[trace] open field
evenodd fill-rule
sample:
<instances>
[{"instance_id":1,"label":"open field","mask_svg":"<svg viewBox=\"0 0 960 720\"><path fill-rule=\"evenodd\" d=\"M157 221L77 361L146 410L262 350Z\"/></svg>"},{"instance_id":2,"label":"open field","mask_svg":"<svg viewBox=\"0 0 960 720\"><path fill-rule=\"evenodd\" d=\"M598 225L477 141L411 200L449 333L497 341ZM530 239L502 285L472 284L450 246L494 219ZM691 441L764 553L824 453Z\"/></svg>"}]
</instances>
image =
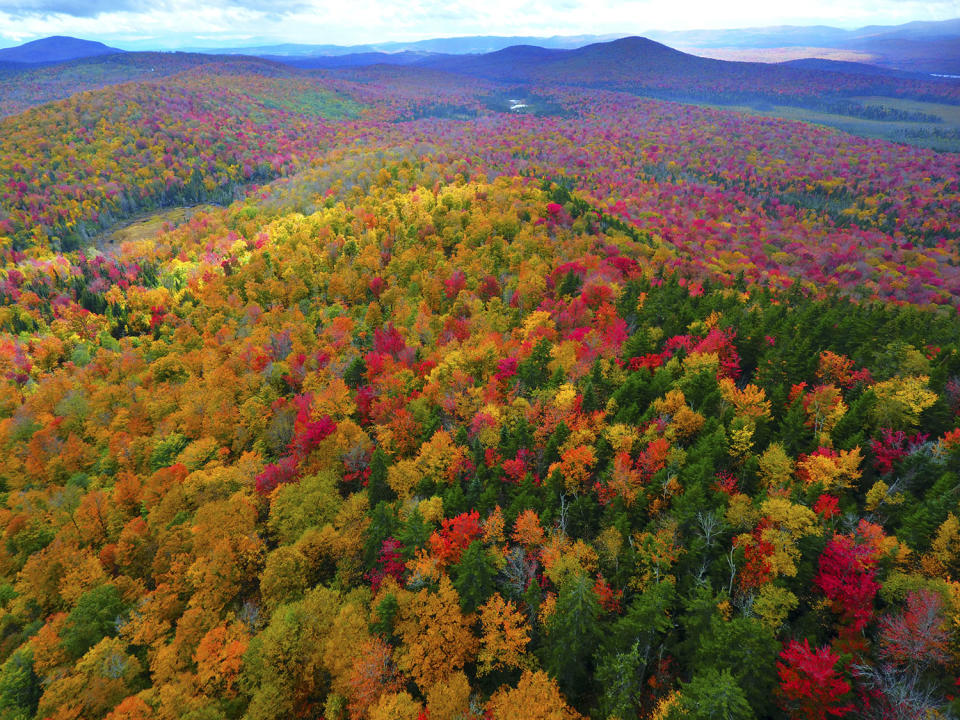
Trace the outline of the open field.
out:
<instances>
[{"instance_id":1,"label":"open field","mask_svg":"<svg viewBox=\"0 0 960 720\"><path fill-rule=\"evenodd\" d=\"M774 117L818 124L837 129L851 134L908 144L945 152L960 152L960 105L954 105L896 98L872 96L862 96L850 98L865 105L884 107L911 112L927 113L941 118L942 122L885 121L864 119L788 105L728 105L690 100L696 105L740 112L759 117Z\"/></svg>"},{"instance_id":2,"label":"open field","mask_svg":"<svg viewBox=\"0 0 960 720\"><path fill-rule=\"evenodd\" d=\"M95 238L94 244L98 249L114 251L125 242L133 242L150 239L162 232L170 231L192 218L196 213L213 211L220 206L208 204L169 208L144 214L117 226Z\"/></svg>"}]
</instances>

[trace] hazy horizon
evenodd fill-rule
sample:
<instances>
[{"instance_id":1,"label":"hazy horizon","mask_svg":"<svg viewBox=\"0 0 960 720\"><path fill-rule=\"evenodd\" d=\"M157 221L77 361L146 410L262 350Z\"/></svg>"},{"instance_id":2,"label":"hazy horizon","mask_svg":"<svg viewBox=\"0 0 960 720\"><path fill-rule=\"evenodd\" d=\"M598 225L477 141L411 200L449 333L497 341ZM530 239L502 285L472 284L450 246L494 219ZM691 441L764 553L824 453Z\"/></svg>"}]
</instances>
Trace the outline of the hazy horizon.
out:
<instances>
[{"instance_id":1,"label":"hazy horizon","mask_svg":"<svg viewBox=\"0 0 960 720\"><path fill-rule=\"evenodd\" d=\"M91 3L80 0L0 0L0 47L9 47L53 35L68 35L101 42L126 50L233 47L290 43L352 45L485 35L528 36L626 35L678 31L828 25L848 29L872 25L897 25L909 22L947 20L960 16L960 5L956 0L904 1L891 0L844 2L821 0L805 3L802 10L783 10L758 0L721 5L700 0L682 0L666 5L648 0L613 0L599 4L576 0L562 0L556 4L535 0L521 3L469 0L440 3L429 0L413 0L404 4L369 0L360 0L347 6L322 0L245 0L199 4L176 0L160 0L147 9L134 0L113 0Z\"/></svg>"}]
</instances>

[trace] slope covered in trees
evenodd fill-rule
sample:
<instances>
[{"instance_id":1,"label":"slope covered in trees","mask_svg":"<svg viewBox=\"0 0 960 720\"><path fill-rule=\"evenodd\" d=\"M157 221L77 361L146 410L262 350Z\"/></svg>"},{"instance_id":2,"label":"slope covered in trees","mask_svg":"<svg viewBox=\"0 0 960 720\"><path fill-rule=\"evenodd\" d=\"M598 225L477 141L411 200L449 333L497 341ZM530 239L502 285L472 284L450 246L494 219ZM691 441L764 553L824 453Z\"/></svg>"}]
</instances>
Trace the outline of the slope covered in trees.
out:
<instances>
[{"instance_id":1,"label":"slope covered in trees","mask_svg":"<svg viewBox=\"0 0 960 720\"><path fill-rule=\"evenodd\" d=\"M376 67L334 77L302 76L244 62L87 93L4 120L0 339L0 718L220 719L689 718L951 717L955 715L960 607L960 348L957 157L866 140L796 123L768 121L603 91L537 86L559 111L538 117L493 113L484 98L509 87ZM100 252L86 236L137 208L234 197L239 200L142 241ZM92 228L65 242L69 221Z\"/></svg>"},{"instance_id":2,"label":"slope covered in trees","mask_svg":"<svg viewBox=\"0 0 960 720\"><path fill-rule=\"evenodd\" d=\"M31 107L66 98L79 92L130 81L149 80L176 74L190 68L220 60L216 56L182 53L139 52L113 54L51 65L45 64L37 66L20 63L8 63L6 72L0 73L0 116L14 115Z\"/></svg>"},{"instance_id":3,"label":"slope covered in trees","mask_svg":"<svg viewBox=\"0 0 960 720\"><path fill-rule=\"evenodd\" d=\"M721 102L739 102L763 99L770 102L825 107L841 98L859 95L878 95L932 99L955 103L960 100L956 83L930 76L899 77L897 73L867 67L867 72L841 73L818 67L799 67L795 65L724 61L691 55L643 37L628 37L571 50L549 49L531 46L517 46L482 55L450 56L424 60L421 65L506 82L534 82L602 88L669 98L698 98Z\"/></svg>"}]
</instances>

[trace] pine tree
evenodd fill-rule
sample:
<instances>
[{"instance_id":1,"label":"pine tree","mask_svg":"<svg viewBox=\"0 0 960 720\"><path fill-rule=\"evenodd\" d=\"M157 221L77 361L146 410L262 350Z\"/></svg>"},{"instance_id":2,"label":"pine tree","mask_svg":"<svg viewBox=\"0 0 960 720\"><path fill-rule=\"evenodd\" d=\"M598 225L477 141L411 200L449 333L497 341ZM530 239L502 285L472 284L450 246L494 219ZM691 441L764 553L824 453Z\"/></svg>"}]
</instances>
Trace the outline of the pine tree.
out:
<instances>
[{"instance_id":1,"label":"pine tree","mask_svg":"<svg viewBox=\"0 0 960 720\"><path fill-rule=\"evenodd\" d=\"M728 670L720 672L712 668L704 672L698 672L689 683L683 684L679 703L667 715L667 720L751 720L756 717L740 686Z\"/></svg>"},{"instance_id":2,"label":"pine tree","mask_svg":"<svg viewBox=\"0 0 960 720\"><path fill-rule=\"evenodd\" d=\"M555 608L547 623L545 643L542 652L543 664L552 677L556 678L565 695L571 698L581 698L586 694L593 663L592 657L600 636L600 629L598 625L599 604L590 579L585 574L578 574L565 580L560 589Z\"/></svg>"},{"instance_id":3,"label":"pine tree","mask_svg":"<svg viewBox=\"0 0 960 720\"><path fill-rule=\"evenodd\" d=\"M382 502L391 502L397 499L397 495L387 482L388 459L386 455L380 448L376 448L372 455L370 463L370 473L367 484L367 490L370 507L375 508Z\"/></svg>"},{"instance_id":4,"label":"pine tree","mask_svg":"<svg viewBox=\"0 0 960 720\"><path fill-rule=\"evenodd\" d=\"M465 612L472 613L491 595L494 589L494 580L496 571L489 553L481 541L473 541L462 554L460 561L454 568L453 574L454 578L453 584L460 596L461 606Z\"/></svg>"}]
</instances>

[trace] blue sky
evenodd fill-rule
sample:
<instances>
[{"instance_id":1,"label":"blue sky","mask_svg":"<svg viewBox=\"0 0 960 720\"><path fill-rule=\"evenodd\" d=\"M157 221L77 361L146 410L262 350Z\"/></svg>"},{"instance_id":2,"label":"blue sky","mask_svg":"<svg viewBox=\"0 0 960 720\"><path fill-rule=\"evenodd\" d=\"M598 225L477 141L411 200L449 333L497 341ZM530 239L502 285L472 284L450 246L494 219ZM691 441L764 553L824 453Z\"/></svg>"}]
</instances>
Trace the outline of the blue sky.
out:
<instances>
[{"instance_id":1,"label":"blue sky","mask_svg":"<svg viewBox=\"0 0 960 720\"><path fill-rule=\"evenodd\" d=\"M764 0L521 0L406 0L399 2L373 0L219 0L208 2L193 0L102 0L0 0L0 47L56 34L99 40L126 49L155 49L196 46L228 47L277 42L353 44L369 42L474 35L520 35L637 34L651 30L677 30L824 24L850 28L873 24L898 24L915 20L940 20L960 17L960 0L808 0L786 3Z\"/></svg>"}]
</instances>

